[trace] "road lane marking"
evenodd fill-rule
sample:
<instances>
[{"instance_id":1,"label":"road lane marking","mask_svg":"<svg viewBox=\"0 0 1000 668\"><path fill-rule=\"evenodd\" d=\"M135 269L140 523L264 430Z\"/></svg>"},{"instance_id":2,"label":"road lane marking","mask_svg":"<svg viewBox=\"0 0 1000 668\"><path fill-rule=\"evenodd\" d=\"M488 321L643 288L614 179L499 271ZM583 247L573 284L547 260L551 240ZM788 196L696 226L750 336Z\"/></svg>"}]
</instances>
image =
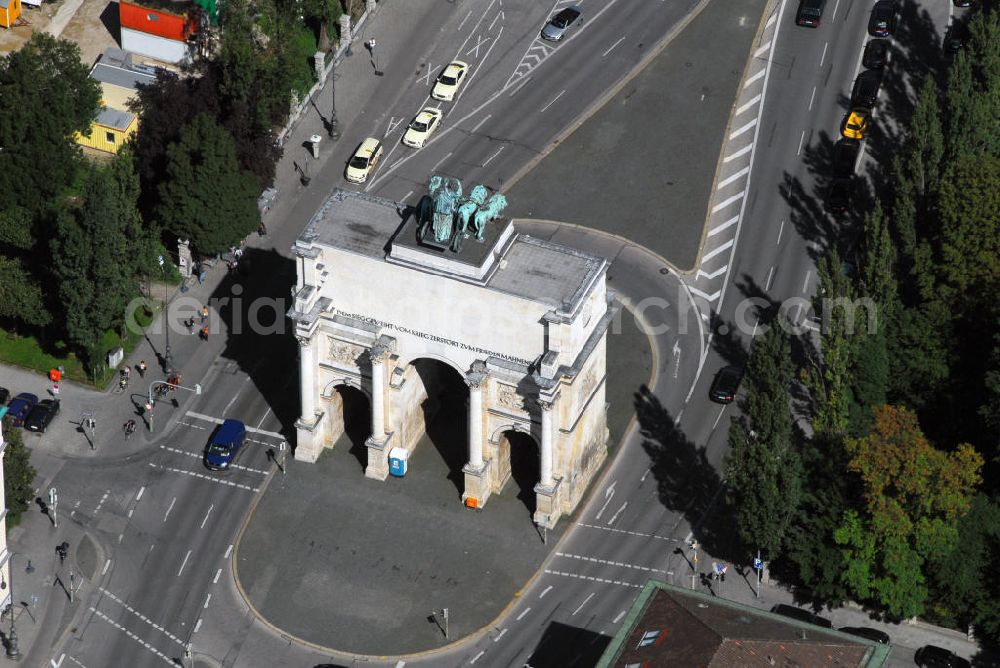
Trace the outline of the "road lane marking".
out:
<instances>
[{"instance_id":1,"label":"road lane marking","mask_svg":"<svg viewBox=\"0 0 1000 668\"><path fill-rule=\"evenodd\" d=\"M713 425L713 431L715 430L718 425L725 410L726 406L723 406L720 410L720 411Z\"/></svg>"},{"instance_id":2,"label":"road lane marking","mask_svg":"<svg viewBox=\"0 0 1000 668\"><path fill-rule=\"evenodd\" d=\"M164 516L163 522L166 522L169 515L172 510L177 499L178 498L174 497L169 505L169 506Z\"/></svg>"},{"instance_id":3,"label":"road lane marking","mask_svg":"<svg viewBox=\"0 0 1000 668\"><path fill-rule=\"evenodd\" d=\"M544 590L540 593L538 598L543 598L553 587L554 586L550 585L548 586L547 586L545 590Z\"/></svg>"},{"instance_id":4,"label":"road lane marking","mask_svg":"<svg viewBox=\"0 0 1000 668\"><path fill-rule=\"evenodd\" d=\"M701 264L703 264L707 261L718 255L728 249L734 244L734 240L730 239L720 246L714 249L702 257Z\"/></svg>"},{"instance_id":5,"label":"road lane marking","mask_svg":"<svg viewBox=\"0 0 1000 668\"><path fill-rule=\"evenodd\" d=\"M523 617L529 613L532 607L528 607L523 611L516 617L516 621L520 621Z\"/></svg>"},{"instance_id":6,"label":"road lane marking","mask_svg":"<svg viewBox=\"0 0 1000 668\"><path fill-rule=\"evenodd\" d=\"M672 574L672 572L661 569L622 562L614 561L568 553L556 552L556 556L564 558L590 562L592 563L617 567L622 568L629 568L649 572L653 572L667 574Z\"/></svg>"},{"instance_id":7,"label":"road lane marking","mask_svg":"<svg viewBox=\"0 0 1000 668\"><path fill-rule=\"evenodd\" d=\"M532 77L528 76L525 80L516 86L509 95L509 97L512 97L518 92L530 81Z\"/></svg>"},{"instance_id":8,"label":"road lane marking","mask_svg":"<svg viewBox=\"0 0 1000 668\"><path fill-rule=\"evenodd\" d=\"M755 321L754 327L752 333L751 338L755 338L759 325L760 321L758 317Z\"/></svg>"},{"instance_id":9,"label":"road lane marking","mask_svg":"<svg viewBox=\"0 0 1000 668\"><path fill-rule=\"evenodd\" d=\"M645 586L642 584L637 584L616 580L612 580L608 579L565 572L546 569L544 572L547 574L563 576L575 579L583 580L605 584L610 584L634 588L641 589Z\"/></svg>"},{"instance_id":10,"label":"road lane marking","mask_svg":"<svg viewBox=\"0 0 1000 668\"><path fill-rule=\"evenodd\" d=\"M765 290L770 290L771 282L773 278L774 270L774 266L772 265L769 270L765 284Z\"/></svg>"},{"instance_id":11,"label":"road lane marking","mask_svg":"<svg viewBox=\"0 0 1000 668\"><path fill-rule=\"evenodd\" d=\"M805 132L805 130L803 130L801 135L796 154L797 156L801 154L802 149L804 140Z\"/></svg>"},{"instance_id":12,"label":"road lane marking","mask_svg":"<svg viewBox=\"0 0 1000 668\"><path fill-rule=\"evenodd\" d=\"M216 478L197 472L180 469L172 467L167 467L150 462L149 466L171 472L183 474L203 479L214 483L242 489L253 492L258 492L259 488L246 485L241 483L237 483L227 480Z\"/></svg>"},{"instance_id":13,"label":"road lane marking","mask_svg":"<svg viewBox=\"0 0 1000 668\"><path fill-rule=\"evenodd\" d=\"M724 266L712 272L706 272L700 269L697 271L696 278L700 278L704 277L708 280L713 280L719 276L724 274L728 269L728 265L724 265ZM677 372L675 368L675 373L674 377L677 378Z\"/></svg>"},{"instance_id":14,"label":"road lane marking","mask_svg":"<svg viewBox=\"0 0 1000 668\"><path fill-rule=\"evenodd\" d=\"M162 633L182 647L185 646L181 639L167 631L162 627L156 624L146 616L140 613L117 596L108 590L98 586L97 588L100 593L127 610L130 613L158 631ZM90 610L95 610L92 606Z\"/></svg>"},{"instance_id":15,"label":"road lane marking","mask_svg":"<svg viewBox=\"0 0 1000 668\"><path fill-rule=\"evenodd\" d=\"M485 650L482 650L477 654L470 660L470 664L474 664L485 654Z\"/></svg>"},{"instance_id":16,"label":"road lane marking","mask_svg":"<svg viewBox=\"0 0 1000 668\"><path fill-rule=\"evenodd\" d=\"M701 298L710 304L721 297L721 289L711 294L706 293L694 287L691 287L687 289L693 295ZM702 314L703 320L708 321L708 314ZM692 392L694 386L692 384Z\"/></svg>"},{"instance_id":17,"label":"road lane marking","mask_svg":"<svg viewBox=\"0 0 1000 668\"><path fill-rule=\"evenodd\" d=\"M94 512L95 517L99 513L103 505L109 496L110 490L107 490L103 495L100 500ZM37 494L37 489L36 492Z\"/></svg>"},{"instance_id":18,"label":"road lane marking","mask_svg":"<svg viewBox=\"0 0 1000 668\"><path fill-rule=\"evenodd\" d=\"M500 631L500 632L493 640L493 642L497 642L505 635L508 630L509 629L505 628Z\"/></svg>"},{"instance_id":19,"label":"road lane marking","mask_svg":"<svg viewBox=\"0 0 1000 668\"><path fill-rule=\"evenodd\" d=\"M745 175L749 172L749 166L747 166L719 182L716 188L717 191L721 189L739 179Z\"/></svg>"},{"instance_id":20,"label":"road lane marking","mask_svg":"<svg viewBox=\"0 0 1000 668\"><path fill-rule=\"evenodd\" d=\"M814 86L811 95L808 107L808 109L810 112L813 106L813 105L816 92L816 86Z\"/></svg>"},{"instance_id":21,"label":"road lane marking","mask_svg":"<svg viewBox=\"0 0 1000 668\"><path fill-rule=\"evenodd\" d=\"M504 150L505 146L501 146L498 150L483 163L482 167L484 168Z\"/></svg>"},{"instance_id":22,"label":"road lane marking","mask_svg":"<svg viewBox=\"0 0 1000 668\"><path fill-rule=\"evenodd\" d=\"M828 47L828 43L827 41L824 45L819 65L820 69L823 66Z\"/></svg>"},{"instance_id":23,"label":"road lane marking","mask_svg":"<svg viewBox=\"0 0 1000 668\"><path fill-rule=\"evenodd\" d=\"M762 96L761 94L757 94L750 100L741 106L736 110L735 115L739 115L751 108L761 100Z\"/></svg>"},{"instance_id":24,"label":"road lane marking","mask_svg":"<svg viewBox=\"0 0 1000 668\"><path fill-rule=\"evenodd\" d=\"M622 512L626 509L628 505L628 500L622 504L622 505L613 515L607 522L608 526L609 525L613 524L618 518Z\"/></svg>"},{"instance_id":25,"label":"road lane marking","mask_svg":"<svg viewBox=\"0 0 1000 668\"><path fill-rule=\"evenodd\" d=\"M153 647L148 643L144 641L135 634L111 619L103 613L91 606L89 609L96 615L117 629L123 632L129 637L162 659L168 664L176 668L176 664L174 660Z\"/></svg>"},{"instance_id":26,"label":"road lane marking","mask_svg":"<svg viewBox=\"0 0 1000 668\"><path fill-rule=\"evenodd\" d=\"M802 292L804 293L806 292L808 288L808 284L811 277L811 268L809 271L808 269L803 283Z\"/></svg>"},{"instance_id":27,"label":"road lane marking","mask_svg":"<svg viewBox=\"0 0 1000 668\"><path fill-rule=\"evenodd\" d=\"M633 531L609 527L578 522L577 525L581 527L601 530L616 533L620 533L639 537L650 538L654 538L670 542L680 542L676 538L647 533Z\"/></svg>"},{"instance_id":28,"label":"road lane marking","mask_svg":"<svg viewBox=\"0 0 1000 668\"><path fill-rule=\"evenodd\" d=\"M772 46L772 41L768 41L756 50L754 54L754 58L759 58L770 50Z\"/></svg>"},{"instance_id":29,"label":"road lane marking","mask_svg":"<svg viewBox=\"0 0 1000 668\"><path fill-rule=\"evenodd\" d=\"M59 668L66 655L64 653L59 656L58 662L54 659L50 659L50 663L53 668Z\"/></svg>"},{"instance_id":30,"label":"road lane marking","mask_svg":"<svg viewBox=\"0 0 1000 668\"><path fill-rule=\"evenodd\" d=\"M743 87L745 89L759 79L765 76L766 68L763 68L748 78Z\"/></svg>"},{"instance_id":31,"label":"road lane marking","mask_svg":"<svg viewBox=\"0 0 1000 668\"><path fill-rule=\"evenodd\" d=\"M138 502L142 497L146 486L142 486L139 491L136 497L136 502Z\"/></svg>"},{"instance_id":32,"label":"road lane marking","mask_svg":"<svg viewBox=\"0 0 1000 668\"><path fill-rule=\"evenodd\" d=\"M454 153L450 152L447 154L442 158L433 166L432 167L430 171L436 171L438 167L448 159L448 158Z\"/></svg>"},{"instance_id":33,"label":"road lane marking","mask_svg":"<svg viewBox=\"0 0 1000 668\"><path fill-rule=\"evenodd\" d=\"M205 517L204 517L200 527L202 529L204 529L206 523L211 512L214 507L214 503L210 505L210 506L206 513Z\"/></svg>"},{"instance_id":34,"label":"road lane marking","mask_svg":"<svg viewBox=\"0 0 1000 668\"><path fill-rule=\"evenodd\" d=\"M778 244L779 246L785 222L784 218L782 219L780 224L779 231L776 243L777 246Z\"/></svg>"},{"instance_id":35,"label":"road lane marking","mask_svg":"<svg viewBox=\"0 0 1000 668\"><path fill-rule=\"evenodd\" d=\"M224 420L192 411L188 411L184 414L188 417L221 425ZM255 433L273 437L279 439L284 439L284 436L280 433L246 426L246 432Z\"/></svg>"},{"instance_id":36,"label":"road lane marking","mask_svg":"<svg viewBox=\"0 0 1000 668\"><path fill-rule=\"evenodd\" d=\"M404 668L406 662L402 660L400 660L396 663L395 668Z\"/></svg>"},{"instance_id":37,"label":"road lane marking","mask_svg":"<svg viewBox=\"0 0 1000 668\"><path fill-rule=\"evenodd\" d=\"M835 4L833 12L830 19L831 23L834 21L836 16L839 5L840 0L838 0ZM951 4L949 2L949 8L951 8Z\"/></svg>"},{"instance_id":38,"label":"road lane marking","mask_svg":"<svg viewBox=\"0 0 1000 668\"><path fill-rule=\"evenodd\" d=\"M202 618L199 618L197 621L193 630L193 633L197 633L199 631L202 624Z\"/></svg>"},{"instance_id":39,"label":"road lane marking","mask_svg":"<svg viewBox=\"0 0 1000 668\"><path fill-rule=\"evenodd\" d=\"M179 577L183 571L190 556L192 552L192 550L188 550L186 555L178 572L177 576Z\"/></svg>"},{"instance_id":40,"label":"road lane marking","mask_svg":"<svg viewBox=\"0 0 1000 668\"><path fill-rule=\"evenodd\" d=\"M215 575L213 579L213 584L217 583L221 575L222 570L220 567Z\"/></svg>"},{"instance_id":41,"label":"road lane marking","mask_svg":"<svg viewBox=\"0 0 1000 668\"><path fill-rule=\"evenodd\" d=\"M106 574L113 560L109 559L107 559L105 564L102 570L102 576Z\"/></svg>"},{"instance_id":42,"label":"road lane marking","mask_svg":"<svg viewBox=\"0 0 1000 668\"><path fill-rule=\"evenodd\" d=\"M711 212L713 214L718 212L721 210L726 208L734 203L739 202L745 195L745 191L744 191L728 198L722 202L714 206Z\"/></svg>"},{"instance_id":43,"label":"road lane marking","mask_svg":"<svg viewBox=\"0 0 1000 668\"><path fill-rule=\"evenodd\" d=\"M470 16L471 16L472 10L470 9L467 15L463 19L457 28L456 31L460 31Z\"/></svg>"},{"instance_id":44,"label":"road lane marking","mask_svg":"<svg viewBox=\"0 0 1000 668\"><path fill-rule=\"evenodd\" d=\"M208 593L205 602L203 606L203 609L207 609L208 606L212 595L211 593Z\"/></svg>"},{"instance_id":45,"label":"road lane marking","mask_svg":"<svg viewBox=\"0 0 1000 668\"><path fill-rule=\"evenodd\" d=\"M387 129L383 136L386 137L390 134L403 122L404 118L400 117L398 120L394 116L389 119L387 125Z\"/></svg>"},{"instance_id":46,"label":"road lane marking","mask_svg":"<svg viewBox=\"0 0 1000 668\"><path fill-rule=\"evenodd\" d=\"M594 595L593 592L588 595L580 605L570 616L574 616L580 612L580 611L586 604Z\"/></svg>"},{"instance_id":47,"label":"road lane marking","mask_svg":"<svg viewBox=\"0 0 1000 668\"><path fill-rule=\"evenodd\" d=\"M564 89L559 93L547 104L541 108L540 113L544 112L562 96L567 90Z\"/></svg>"},{"instance_id":48,"label":"road lane marking","mask_svg":"<svg viewBox=\"0 0 1000 668\"><path fill-rule=\"evenodd\" d=\"M595 519L600 519L610 503L612 499L614 494L614 489L610 490L610 494L606 496L606 500L596 515Z\"/></svg>"},{"instance_id":49,"label":"road lane marking","mask_svg":"<svg viewBox=\"0 0 1000 668\"><path fill-rule=\"evenodd\" d=\"M752 129L757 125L757 119L755 118L743 126L729 134L729 141Z\"/></svg>"},{"instance_id":50,"label":"road lane marking","mask_svg":"<svg viewBox=\"0 0 1000 668\"><path fill-rule=\"evenodd\" d=\"M602 58L605 57L622 42L625 38L624 36L618 40L602 54Z\"/></svg>"},{"instance_id":51,"label":"road lane marking","mask_svg":"<svg viewBox=\"0 0 1000 668\"><path fill-rule=\"evenodd\" d=\"M765 29L770 28L772 24L773 25L777 18L777 13L772 13L765 25Z\"/></svg>"},{"instance_id":52,"label":"road lane marking","mask_svg":"<svg viewBox=\"0 0 1000 668\"><path fill-rule=\"evenodd\" d=\"M468 51L466 51L465 55L474 55L477 59L479 56L479 51L482 45L486 44L487 42L491 41L492 38L479 36L476 44L471 47Z\"/></svg>"},{"instance_id":53,"label":"road lane marking","mask_svg":"<svg viewBox=\"0 0 1000 668\"><path fill-rule=\"evenodd\" d=\"M491 118L493 114L488 114L478 123L470 130L470 134L477 132L481 126Z\"/></svg>"},{"instance_id":54,"label":"road lane marking","mask_svg":"<svg viewBox=\"0 0 1000 668\"><path fill-rule=\"evenodd\" d=\"M504 12L500 10L487 30L492 31L497 21L502 18L505 17Z\"/></svg>"},{"instance_id":55,"label":"road lane marking","mask_svg":"<svg viewBox=\"0 0 1000 668\"><path fill-rule=\"evenodd\" d=\"M191 457L198 459L202 459L203 455L200 453L195 453L167 446L161 445L160 448L164 450ZM231 463L230 468L243 471L259 474L265 476L269 474L269 471L244 466ZM273 445L261 442L259 443L268 447L273 447Z\"/></svg>"},{"instance_id":56,"label":"road lane marking","mask_svg":"<svg viewBox=\"0 0 1000 668\"><path fill-rule=\"evenodd\" d=\"M625 616L626 612L626 610L621 610L618 614L613 620L613 624L618 624L623 617Z\"/></svg>"},{"instance_id":57,"label":"road lane marking","mask_svg":"<svg viewBox=\"0 0 1000 668\"><path fill-rule=\"evenodd\" d=\"M414 191L412 190L410 191L404 195L401 201L405 202L413 193Z\"/></svg>"},{"instance_id":58,"label":"road lane marking","mask_svg":"<svg viewBox=\"0 0 1000 668\"><path fill-rule=\"evenodd\" d=\"M230 544L227 549L224 555L224 559L228 559L233 549L233 545L231 544Z\"/></svg>"},{"instance_id":59,"label":"road lane marking","mask_svg":"<svg viewBox=\"0 0 1000 668\"><path fill-rule=\"evenodd\" d=\"M727 156L723 158L723 162L727 163L743 155L752 150L754 144L750 143L734 153Z\"/></svg>"}]
</instances>

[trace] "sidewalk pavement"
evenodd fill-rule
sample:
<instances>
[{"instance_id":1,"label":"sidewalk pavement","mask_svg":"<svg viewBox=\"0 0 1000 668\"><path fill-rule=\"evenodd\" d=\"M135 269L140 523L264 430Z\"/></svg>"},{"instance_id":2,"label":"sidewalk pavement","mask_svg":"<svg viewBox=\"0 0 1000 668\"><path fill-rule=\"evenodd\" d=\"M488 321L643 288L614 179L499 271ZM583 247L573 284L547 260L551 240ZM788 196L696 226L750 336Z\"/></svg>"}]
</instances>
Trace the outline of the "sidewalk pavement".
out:
<instances>
[{"instance_id":1,"label":"sidewalk pavement","mask_svg":"<svg viewBox=\"0 0 1000 668\"><path fill-rule=\"evenodd\" d=\"M847 626L876 628L889 634L892 645L915 649L931 644L946 648L969 659L979 651L977 644L969 641L966 634L922 622L884 623L875 619L858 604L849 603L845 606L830 610L824 609L817 614L832 621L834 629ZM780 603L805 608L810 606L797 603L791 590L785 586L774 582L762 582L760 586L760 598L756 596L757 582L757 572L748 566L742 575L734 564L729 564L725 582L709 578L703 582L699 576L695 576L695 587L701 591L746 605L767 610ZM686 587L692 587L692 571L689 561L674 579L673 584ZM707 577L712 571L713 558L701 552L698 556L699 571ZM912 659L912 655L894 649L890 665L906 665L895 662L901 659Z\"/></svg>"}]
</instances>

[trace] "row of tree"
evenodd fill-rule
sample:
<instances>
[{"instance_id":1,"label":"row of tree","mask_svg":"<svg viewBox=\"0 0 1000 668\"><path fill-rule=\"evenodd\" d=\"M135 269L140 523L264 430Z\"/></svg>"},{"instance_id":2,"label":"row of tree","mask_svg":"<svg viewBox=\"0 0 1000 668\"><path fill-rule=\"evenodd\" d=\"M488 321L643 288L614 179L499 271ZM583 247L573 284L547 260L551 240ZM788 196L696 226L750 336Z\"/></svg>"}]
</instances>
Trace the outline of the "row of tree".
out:
<instances>
[{"instance_id":1,"label":"row of tree","mask_svg":"<svg viewBox=\"0 0 1000 668\"><path fill-rule=\"evenodd\" d=\"M316 38L302 39L306 23L323 34L344 9L338 0L297 3L290 0L229 0L222 7L220 44L215 55L196 62L182 76L161 75L155 84L142 90L134 108L141 116L138 137L107 165L85 160L73 138L76 132L88 133L100 106L100 91L74 44L37 32L24 47L0 60L0 326L38 335L47 344L62 340L92 368L99 365L108 347L108 336L122 333L127 302L138 294L143 277L161 273L156 259L179 238L190 240L195 250L207 256L224 251L258 227L257 195L272 183L280 154L275 130L287 117L292 89L311 86L311 64Z\"/></svg>"},{"instance_id":2,"label":"row of tree","mask_svg":"<svg viewBox=\"0 0 1000 668\"><path fill-rule=\"evenodd\" d=\"M953 625L973 624L985 640L1000 643L1000 419L1000 194L1000 11L981 11L971 22L971 42L952 62L944 86L929 77L923 85L879 203L865 218L858 245L836 244L820 262L816 306L823 319L818 351L775 325L753 345L747 367L743 416L732 423L726 471L729 499L745 552L763 548L780 575L801 587L817 603L837 604L853 598L895 619L921 615ZM788 387L804 388L806 424L796 423Z\"/></svg>"}]
</instances>

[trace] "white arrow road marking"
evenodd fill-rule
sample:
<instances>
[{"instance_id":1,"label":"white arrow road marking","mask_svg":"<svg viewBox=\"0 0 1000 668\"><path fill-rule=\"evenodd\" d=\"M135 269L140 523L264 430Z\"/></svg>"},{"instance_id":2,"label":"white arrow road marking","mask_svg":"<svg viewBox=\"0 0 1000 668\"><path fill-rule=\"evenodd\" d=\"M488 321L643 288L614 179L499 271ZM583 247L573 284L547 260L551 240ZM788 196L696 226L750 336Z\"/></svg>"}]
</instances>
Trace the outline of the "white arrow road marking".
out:
<instances>
[{"instance_id":1,"label":"white arrow road marking","mask_svg":"<svg viewBox=\"0 0 1000 668\"><path fill-rule=\"evenodd\" d=\"M390 117L387 125L387 129L384 136L387 136L395 130L403 121L403 116L396 120L396 117Z\"/></svg>"},{"instance_id":2,"label":"white arrow road marking","mask_svg":"<svg viewBox=\"0 0 1000 668\"><path fill-rule=\"evenodd\" d=\"M615 488L617 481L615 480L606 488L605 493L605 502L597 514L595 519L600 519L603 513L609 504L615 493Z\"/></svg>"},{"instance_id":3,"label":"white arrow road marking","mask_svg":"<svg viewBox=\"0 0 1000 668\"><path fill-rule=\"evenodd\" d=\"M503 18L505 18L504 11L500 10L497 15L489 26L488 31L492 31L497 21Z\"/></svg>"},{"instance_id":4,"label":"white arrow road marking","mask_svg":"<svg viewBox=\"0 0 1000 668\"><path fill-rule=\"evenodd\" d=\"M59 658L59 660L57 661L53 659L50 659L50 662L53 668L59 668L61 664L65 657L65 653L63 653Z\"/></svg>"},{"instance_id":5,"label":"white arrow road marking","mask_svg":"<svg viewBox=\"0 0 1000 668\"><path fill-rule=\"evenodd\" d=\"M678 341L676 341L672 349L672 352L675 358L675 365L673 377L676 379L679 373L679 368L681 356L681 349Z\"/></svg>"},{"instance_id":6,"label":"white arrow road marking","mask_svg":"<svg viewBox=\"0 0 1000 668\"><path fill-rule=\"evenodd\" d=\"M607 522L608 525L613 524L622 512L624 511L628 504L627 500L622 505Z\"/></svg>"}]
</instances>

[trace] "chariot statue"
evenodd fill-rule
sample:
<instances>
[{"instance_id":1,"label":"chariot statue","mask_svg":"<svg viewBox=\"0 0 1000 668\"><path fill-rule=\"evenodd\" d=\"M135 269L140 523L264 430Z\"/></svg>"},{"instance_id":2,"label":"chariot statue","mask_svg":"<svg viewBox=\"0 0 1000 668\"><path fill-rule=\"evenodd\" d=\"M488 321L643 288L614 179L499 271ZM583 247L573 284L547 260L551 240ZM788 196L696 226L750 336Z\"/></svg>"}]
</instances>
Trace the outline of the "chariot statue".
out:
<instances>
[{"instance_id":1,"label":"chariot statue","mask_svg":"<svg viewBox=\"0 0 1000 668\"><path fill-rule=\"evenodd\" d=\"M463 187L457 178L433 175L428 183L428 194L423 197L417 207L417 240L443 248L449 247L456 252L460 251L463 240L474 234L477 240L483 241L486 223L498 218L507 204L505 196L498 192L489 197L489 190L481 184L474 187L466 198L462 199Z\"/></svg>"}]
</instances>

